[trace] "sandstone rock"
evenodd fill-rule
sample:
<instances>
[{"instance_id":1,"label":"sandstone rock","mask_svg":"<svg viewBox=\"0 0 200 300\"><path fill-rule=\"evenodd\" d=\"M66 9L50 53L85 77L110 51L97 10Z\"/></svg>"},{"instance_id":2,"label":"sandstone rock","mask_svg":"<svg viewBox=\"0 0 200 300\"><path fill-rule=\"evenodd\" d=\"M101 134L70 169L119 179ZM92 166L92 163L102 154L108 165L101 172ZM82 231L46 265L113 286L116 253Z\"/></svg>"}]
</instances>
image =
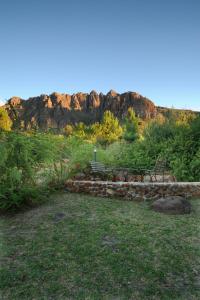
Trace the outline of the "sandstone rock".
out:
<instances>
[{"instance_id":1,"label":"sandstone rock","mask_svg":"<svg viewBox=\"0 0 200 300\"><path fill-rule=\"evenodd\" d=\"M127 113L128 108L132 107L138 116L144 119L148 119L156 117L157 113L157 109L152 101L134 92L130 92L119 94L112 90L107 94L105 95L101 93L99 94L95 91L91 91L91 93L77 93L72 95L56 93L56 91L50 95L42 95L24 100L18 97L11 98L5 106L13 122L15 127L19 127L23 123L24 129L35 127L42 129L53 128L62 129L68 124L74 124L78 122L83 122L89 124L102 120L103 113L107 110L110 110L114 115L120 119L124 118Z\"/></svg>"},{"instance_id":2,"label":"sandstone rock","mask_svg":"<svg viewBox=\"0 0 200 300\"><path fill-rule=\"evenodd\" d=\"M17 97L13 97L12 99L11 97L9 104L12 106L16 106L20 105L23 101L21 98Z\"/></svg>"},{"instance_id":3,"label":"sandstone rock","mask_svg":"<svg viewBox=\"0 0 200 300\"><path fill-rule=\"evenodd\" d=\"M173 197L169 197L161 198L153 202L152 207L153 210L155 211L164 213L169 214L187 214L191 212L191 203L184 198L179 196L171 196Z\"/></svg>"},{"instance_id":4,"label":"sandstone rock","mask_svg":"<svg viewBox=\"0 0 200 300\"><path fill-rule=\"evenodd\" d=\"M101 120L104 112L109 109L114 115L120 119L124 118L126 115L129 107L133 108L137 116L144 120L147 119L151 119L159 116L162 118L166 117L171 109L162 107L156 107L152 101L135 92L128 92L120 94L111 89L105 96L102 92L98 94L95 90L90 93L77 93L72 95L57 93L55 92L49 95L41 95L37 97L32 97L27 100L22 99L18 97L12 97L4 106L7 110L14 124L14 128L22 128L26 129L35 128L45 129L52 128L59 130L63 128L68 124L74 124L78 122L83 122L87 124L90 124Z\"/></svg>"}]
</instances>

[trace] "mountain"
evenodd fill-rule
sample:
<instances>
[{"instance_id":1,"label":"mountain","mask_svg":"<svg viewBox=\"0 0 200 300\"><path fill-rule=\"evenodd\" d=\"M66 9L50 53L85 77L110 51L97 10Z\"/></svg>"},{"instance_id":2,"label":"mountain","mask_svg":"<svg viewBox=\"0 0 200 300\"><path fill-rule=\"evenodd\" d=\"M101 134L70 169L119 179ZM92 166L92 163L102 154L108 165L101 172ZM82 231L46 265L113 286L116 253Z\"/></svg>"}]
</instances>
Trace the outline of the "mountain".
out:
<instances>
[{"instance_id":1,"label":"mountain","mask_svg":"<svg viewBox=\"0 0 200 300\"><path fill-rule=\"evenodd\" d=\"M54 92L50 95L42 95L25 100L18 97L12 97L4 106L7 110L13 122L15 128L22 128L26 129L35 128L45 129L52 128L61 129L67 125L65 124L74 124L79 122L83 122L87 124L93 123L102 119L103 114L106 110L110 110L113 114L121 120L127 113L129 107L133 108L137 116L144 120L155 118L159 113L164 114L170 109L156 107L156 105L149 99L135 92L128 92L120 94L112 90L105 95L92 90L90 93L77 93L72 95L66 94L62 94Z\"/></svg>"}]
</instances>

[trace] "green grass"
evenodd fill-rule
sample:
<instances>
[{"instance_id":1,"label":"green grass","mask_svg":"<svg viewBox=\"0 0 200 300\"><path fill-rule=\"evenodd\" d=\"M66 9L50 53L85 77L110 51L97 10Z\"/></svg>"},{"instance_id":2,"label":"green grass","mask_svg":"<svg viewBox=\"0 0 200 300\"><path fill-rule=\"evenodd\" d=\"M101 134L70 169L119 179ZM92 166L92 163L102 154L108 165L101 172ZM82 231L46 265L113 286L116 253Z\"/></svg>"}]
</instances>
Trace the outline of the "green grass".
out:
<instances>
[{"instance_id":1,"label":"green grass","mask_svg":"<svg viewBox=\"0 0 200 300\"><path fill-rule=\"evenodd\" d=\"M192 200L193 210L191 215L170 216L152 212L147 203L137 203L125 201L96 198L90 196L64 193L52 196L48 203L37 208L13 216L1 217L1 276L0 280L1 292L0 299L21 300L26 299L57 299L61 300L68 299L185 299L200 299L200 247L199 243L200 233L200 200ZM58 213L65 213L64 217L59 220L54 216Z\"/></svg>"}]
</instances>

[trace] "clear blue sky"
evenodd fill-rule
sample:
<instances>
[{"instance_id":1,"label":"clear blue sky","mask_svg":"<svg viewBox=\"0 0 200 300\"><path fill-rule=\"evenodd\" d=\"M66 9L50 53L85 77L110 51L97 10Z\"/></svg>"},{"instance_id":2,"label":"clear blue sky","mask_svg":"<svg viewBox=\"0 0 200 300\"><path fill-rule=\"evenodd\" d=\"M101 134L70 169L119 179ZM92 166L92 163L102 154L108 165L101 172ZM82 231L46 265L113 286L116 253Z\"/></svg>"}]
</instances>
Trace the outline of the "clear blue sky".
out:
<instances>
[{"instance_id":1,"label":"clear blue sky","mask_svg":"<svg viewBox=\"0 0 200 300\"><path fill-rule=\"evenodd\" d=\"M151 99L158 105L186 108L200 109L200 0L194 0L51 0L0 0L0 100L7 99L14 95L26 98L44 93L48 94L54 91L63 93L88 92L94 89L106 93L111 89L121 92L128 91L136 91Z\"/></svg>"}]
</instances>

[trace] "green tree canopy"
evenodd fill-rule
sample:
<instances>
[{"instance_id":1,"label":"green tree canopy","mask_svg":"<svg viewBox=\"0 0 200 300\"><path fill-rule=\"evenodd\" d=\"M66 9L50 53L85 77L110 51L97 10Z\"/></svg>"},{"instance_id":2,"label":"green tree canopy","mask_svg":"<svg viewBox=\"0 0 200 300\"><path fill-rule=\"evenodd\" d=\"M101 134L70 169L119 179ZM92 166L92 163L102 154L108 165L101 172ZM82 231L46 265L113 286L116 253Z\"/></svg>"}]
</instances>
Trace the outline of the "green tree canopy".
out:
<instances>
[{"instance_id":1,"label":"green tree canopy","mask_svg":"<svg viewBox=\"0 0 200 300\"><path fill-rule=\"evenodd\" d=\"M82 122L80 122L76 124L74 128L74 134L77 138L78 137L82 139L85 139L86 137L86 128L87 126Z\"/></svg>"},{"instance_id":2,"label":"green tree canopy","mask_svg":"<svg viewBox=\"0 0 200 300\"><path fill-rule=\"evenodd\" d=\"M134 110L130 106L127 112L127 117L125 119L124 132L124 136L123 134L124 139L131 142L136 140L138 136L138 126L139 120L136 116Z\"/></svg>"},{"instance_id":3,"label":"green tree canopy","mask_svg":"<svg viewBox=\"0 0 200 300\"><path fill-rule=\"evenodd\" d=\"M71 136L73 133L74 129L72 125L68 124L67 124L64 129L64 134L67 136Z\"/></svg>"},{"instance_id":4,"label":"green tree canopy","mask_svg":"<svg viewBox=\"0 0 200 300\"><path fill-rule=\"evenodd\" d=\"M110 111L105 111L103 117L102 123L98 125L100 126L99 127L97 135L97 141L98 141L103 144L108 144L118 140L122 135L123 131L122 127L120 126L119 121Z\"/></svg>"},{"instance_id":5,"label":"green tree canopy","mask_svg":"<svg viewBox=\"0 0 200 300\"><path fill-rule=\"evenodd\" d=\"M0 130L10 131L12 126L12 122L7 112L4 108L0 107Z\"/></svg>"}]
</instances>

